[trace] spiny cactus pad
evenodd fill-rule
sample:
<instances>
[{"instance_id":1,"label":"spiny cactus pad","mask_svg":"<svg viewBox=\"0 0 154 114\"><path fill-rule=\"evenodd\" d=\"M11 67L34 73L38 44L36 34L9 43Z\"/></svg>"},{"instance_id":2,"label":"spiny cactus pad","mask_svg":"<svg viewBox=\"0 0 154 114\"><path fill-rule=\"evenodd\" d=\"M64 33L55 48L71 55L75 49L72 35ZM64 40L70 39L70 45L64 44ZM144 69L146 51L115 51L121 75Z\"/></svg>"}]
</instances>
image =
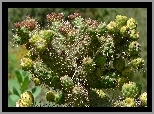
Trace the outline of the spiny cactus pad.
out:
<instances>
[{"instance_id":1,"label":"spiny cactus pad","mask_svg":"<svg viewBox=\"0 0 154 114\"><path fill-rule=\"evenodd\" d=\"M121 58L115 58L115 61L114 59L113 64L114 68L118 70L119 71L121 71L125 66L125 60L120 57Z\"/></svg>"},{"instance_id":2,"label":"spiny cactus pad","mask_svg":"<svg viewBox=\"0 0 154 114\"><path fill-rule=\"evenodd\" d=\"M121 71L122 76L126 77L131 78L134 76L134 73L131 67L127 66Z\"/></svg>"}]
</instances>

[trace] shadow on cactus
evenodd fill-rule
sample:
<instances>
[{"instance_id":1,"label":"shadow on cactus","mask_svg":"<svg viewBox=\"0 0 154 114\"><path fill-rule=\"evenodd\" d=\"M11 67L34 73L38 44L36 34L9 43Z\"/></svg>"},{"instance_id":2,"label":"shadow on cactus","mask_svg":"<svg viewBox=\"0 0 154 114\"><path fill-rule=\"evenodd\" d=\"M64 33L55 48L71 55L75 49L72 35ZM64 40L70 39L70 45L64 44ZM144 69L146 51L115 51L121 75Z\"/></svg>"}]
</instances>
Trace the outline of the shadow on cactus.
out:
<instances>
[{"instance_id":1,"label":"shadow on cactus","mask_svg":"<svg viewBox=\"0 0 154 114\"><path fill-rule=\"evenodd\" d=\"M21 61L21 66L23 70L28 71L32 74L31 79L35 82L36 86L41 85L39 86L45 85L49 88L49 92L47 92L45 96L48 102L56 106L77 107L98 107L96 106L105 107L138 107L142 106L145 107L147 103L145 93L141 94L141 88L138 83L132 82L131 78L135 76L134 73L138 70L143 71L144 61L140 56L141 46L138 42L139 37L139 33L137 30L137 22L135 19L124 16L118 15L116 16L114 21L112 21L108 24L87 18L82 18L79 13L75 13L68 16L68 20L65 20L65 15L62 13L50 13L46 17L48 23L46 29L42 29L36 19L27 16L22 22L15 23L14 30L14 34L13 43L20 45L24 45L29 52L25 56ZM20 107L36 106L32 97L34 96L25 92L20 96L26 96L20 98L17 103ZM108 92L109 88L111 90L118 89L122 96L118 96L113 99L112 95ZM139 100L140 104L135 103Z\"/></svg>"}]
</instances>

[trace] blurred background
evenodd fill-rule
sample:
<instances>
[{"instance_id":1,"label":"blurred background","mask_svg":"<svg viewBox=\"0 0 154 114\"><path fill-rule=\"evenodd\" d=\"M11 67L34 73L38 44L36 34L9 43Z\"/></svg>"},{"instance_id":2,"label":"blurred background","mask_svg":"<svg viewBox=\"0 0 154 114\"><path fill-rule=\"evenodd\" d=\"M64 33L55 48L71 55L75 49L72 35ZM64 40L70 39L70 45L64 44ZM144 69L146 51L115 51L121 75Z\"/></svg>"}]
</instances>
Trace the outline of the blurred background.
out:
<instances>
[{"instance_id":1,"label":"blurred background","mask_svg":"<svg viewBox=\"0 0 154 114\"><path fill-rule=\"evenodd\" d=\"M9 87L8 90L9 106L10 106L14 105L18 98L20 93L22 93L21 89L15 89L11 87L13 86L15 82L11 81L13 80L17 81L19 84L19 86L24 85L19 83L24 83L30 85L27 87L26 85L23 90L30 89L35 93L35 97L37 101L40 101L45 102L44 94L43 93L48 90L43 90L44 92L41 91L41 88L34 88L34 84L30 80L30 79L24 77L30 75L20 70L20 60L27 52L27 50L22 46L15 46L11 43L12 35L13 24L16 22L21 21L26 17L24 16L30 15L30 16L38 19L39 23L41 23L42 27L46 26L47 22L46 21L46 15L52 12L60 13L61 12L65 13L65 17L72 13L77 12L81 13L82 17L87 17L101 21L108 23L113 20L114 20L116 15L123 15L125 16L134 18L138 23L138 29L140 36L139 42L141 45L141 57L144 58L145 62L145 72L137 73L133 80L134 81L140 83L142 86L142 91L147 91L147 81L146 79L147 75L146 71L147 71L147 24L147 9L141 8L12 8L8 9L8 81L10 81ZM11 97L9 96L12 95Z\"/></svg>"}]
</instances>

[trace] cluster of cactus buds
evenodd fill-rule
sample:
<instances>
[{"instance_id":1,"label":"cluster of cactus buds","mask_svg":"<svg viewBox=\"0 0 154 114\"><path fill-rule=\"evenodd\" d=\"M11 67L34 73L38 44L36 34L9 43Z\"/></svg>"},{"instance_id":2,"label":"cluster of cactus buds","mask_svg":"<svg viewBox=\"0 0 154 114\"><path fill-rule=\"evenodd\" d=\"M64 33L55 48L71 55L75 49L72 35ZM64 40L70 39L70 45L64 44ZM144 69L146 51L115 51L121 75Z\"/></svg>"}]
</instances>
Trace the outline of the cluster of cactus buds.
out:
<instances>
[{"instance_id":1,"label":"cluster of cactus buds","mask_svg":"<svg viewBox=\"0 0 154 114\"><path fill-rule=\"evenodd\" d=\"M32 75L31 79L34 81L36 86L45 85L49 87L50 91L46 93L46 98L48 102L53 102L57 104L66 104L69 106L78 107L82 106L86 107L95 106L119 106L132 107L136 106L136 99L139 98L143 107L147 104L146 95L145 93L141 94L141 88L137 83L131 82L131 78L136 75L133 74L136 69L143 69L144 64L144 60L140 56L141 46L138 41L139 37L139 33L137 30L137 22L135 19L126 17L126 16L117 15L114 21L112 21L108 24L94 20L86 18L82 18L79 13L75 13L68 16L68 20L65 20L64 13L50 13L46 17L48 23L46 29L41 29L36 19L28 17L22 22L15 23L14 29L13 42L18 45L24 45L29 52L21 60L21 68L26 71L29 71ZM115 88L120 88L121 91L124 98L122 101L111 103L112 99L106 95L103 89L113 89ZM28 93L22 93L25 95L18 102L20 106L32 106L33 102L33 98Z\"/></svg>"}]
</instances>

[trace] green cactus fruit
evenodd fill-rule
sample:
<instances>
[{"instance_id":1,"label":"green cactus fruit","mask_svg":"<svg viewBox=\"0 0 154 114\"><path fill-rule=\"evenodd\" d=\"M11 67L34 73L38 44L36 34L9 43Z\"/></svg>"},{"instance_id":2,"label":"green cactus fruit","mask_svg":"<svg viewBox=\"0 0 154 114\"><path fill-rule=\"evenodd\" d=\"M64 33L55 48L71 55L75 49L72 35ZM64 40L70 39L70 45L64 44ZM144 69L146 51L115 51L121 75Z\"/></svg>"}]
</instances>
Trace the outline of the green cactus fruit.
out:
<instances>
[{"instance_id":1,"label":"green cactus fruit","mask_svg":"<svg viewBox=\"0 0 154 114\"><path fill-rule=\"evenodd\" d=\"M134 29L132 30L130 30L130 39L133 41L137 41L139 38L139 32L138 32Z\"/></svg>"},{"instance_id":2,"label":"green cactus fruit","mask_svg":"<svg viewBox=\"0 0 154 114\"><path fill-rule=\"evenodd\" d=\"M134 41L130 43L129 47L129 51L131 55L138 55L141 50L140 47L141 45L136 41Z\"/></svg>"},{"instance_id":3,"label":"green cactus fruit","mask_svg":"<svg viewBox=\"0 0 154 114\"><path fill-rule=\"evenodd\" d=\"M143 68L144 64L144 60L142 58L138 57L132 57L132 60L130 61L130 65L134 67L136 70L136 68L139 69Z\"/></svg>"},{"instance_id":4,"label":"green cactus fruit","mask_svg":"<svg viewBox=\"0 0 154 114\"><path fill-rule=\"evenodd\" d=\"M20 65L22 69L27 71L28 70L32 69L33 67L33 62L30 58L24 57L25 58L21 59L21 64Z\"/></svg>"},{"instance_id":5,"label":"green cactus fruit","mask_svg":"<svg viewBox=\"0 0 154 114\"><path fill-rule=\"evenodd\" d=\"M141 105L143 106L147 106L147 93L146 92L142 93L139 97L140 101L141 101Z\"/></svg>"},{"instance_id":6,"label":"green cactus fruit","mask_svg":"<svg viewBox=\"0 0 154 114\"><path fill-rule=\"evenodd\" d=\"M119 30L118 30L116 22L112 21L106 26L106 27L109 33L111 34L115 34L119 32Z\"/></svg>"},{"instance_id":7,"label":"green cactus fruit","mask_svg":"<svg viewBox=\"0 0 154 114\"><path fill-rule=\"evenodd\" d=\"M126 66L121 72L122 76L126 77L131 78L134 76L134 73L132 68L128 66Z\"/></svg>"},{"instance_id":8,"label":"green cactus fruit","mask_svg":"<svg viewBox=\"0 0 154 114\"><path fill-rule=\"evenodd\" d=\"M120 72L122 71L122 70L125 66L125 60L121 57L117 58L115 58L113 62L113 67Z\"/></svg>"},{"instance_id":9,"label":"green cactus fruit","mask_svg":"<svg viewBox=\"0 0 154 114\"><path fill-rule=\"evenodd\" d=\"M140 84L138 84L134 82L128 82L130 83L125 83L122 87L122 93L124 97L137 98L141 93L141 89L142 89Z\"/></svg>"},{"instance_id":10,"label":"green cactus fruit","mask_svg":"<svg viewBox=\"0 0 154 114\"><path fill-rule=\"evenodd\" d=\"M18 104L19 107L33 107L34 105L34 98L31 92L29 91L28 91L24 92L24 93L20 95L20 99L18 101L16 105Z\"/></svg>"},{"instance_id":11,"label":"green cactus fruit","mask_svg":"<svg viewBox=\"0 0 154 114\"><path fill-rule=\"evenodd\" d=\"M135 107L136 103L134 98L128 98L130 97L124 99L126 100L123 100L123 107Z\"/></svg>"},{"instance_id":12,"label":"green cactus fruit","mask_svg":"<svg viewBox=\"0 0 154 114\"><path fill-rule=\"evenodd\" d=\"M34 78L33 80L35 84L35 86L37 86L41 85L42 81L38 78Z\"/></svg>"},{"instance_id":13,"label":"green cactus fruit","mask_svg":"<svg viewBox=\"0 0 154 114\"><path fill-rule=\"evenodd\" d=\"M97 55L94 60L96 64L96 66L100 67L104 66L107 60L106 56Z\"/></svg>"},{"instance_id":14,"label":"green cactus fruit","mask_svg":"<svg viewBox=\"0 0 154 114\"><path fill-rule=\"evenodd\" d=\"M72 78L67 75L66 75L60 78L61 84L64 90L69 91L71 91L74 85L73 80L71 79Z\"/></svg>"},{"instance_id":15,"label":"green cactus fruit","mask_svg":"<svg viewBox=\"0 0 154 114\"><path fill-rule=\"evenodd\" d=\"M138 24L136 20L132 18L131 18L129 19L128 19L127 23L127 27L129 27L131 29L136 29L137 25Z\"/></svg>"},{"instance_id":16,"label":"green cactus fruit","mask_svg":"<svg viewBox=\"0 0 154 114\"><path fill-rule=\"evenodd\" d=\"M47 95L45 96L47 101L51 102L55 102L55 93L53 91L49 91L45 94Z\"/></svg>"},{"instance_id":17,"label":"green cactus fruit","mask_svg":"<svg viewBox=\"0 0 154 114\"><path fill-rule=\"evenodd\" d=\"M118 27L125 26L127 23L127 17L125 16L117 15L115 21Z\"/></svg>"},{"instance_id":18,"label":"green cactus fruit","mask_svg":"<svg viewBox=\"0 0 154 114\"><path fill-rule=\"evenodd\" d=\"M88 91L80 85L75 85L72 91L72 95L73 101L71 101L73 106L78 107L87 107L88 105Z\"/></svg>"}]
</instances>

